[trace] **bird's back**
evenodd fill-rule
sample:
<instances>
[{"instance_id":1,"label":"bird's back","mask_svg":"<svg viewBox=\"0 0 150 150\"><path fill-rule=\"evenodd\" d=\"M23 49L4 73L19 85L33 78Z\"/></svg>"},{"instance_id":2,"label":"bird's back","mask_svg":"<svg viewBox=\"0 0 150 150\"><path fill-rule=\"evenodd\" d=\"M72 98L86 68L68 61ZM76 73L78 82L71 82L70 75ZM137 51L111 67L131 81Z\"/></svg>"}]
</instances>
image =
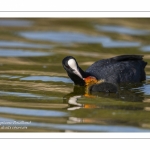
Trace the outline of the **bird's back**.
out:
<instances>
[{"instance_id":1,"label":"bird's back","mask_svg":"<svg viewBox=\"0 0 150 150\"><path fill-rule=\"evenodd\" d=\"M123 83L136 82L140 82L146 79L144 69L147 63L143 61L143 56L139 55L122 55L120 56L114 57L109 59L105 59L97 61L89 67L86 71L87 74L94 76L98 79L104 79L108 82L115 83Z\"/></svg>"}]
</instances>

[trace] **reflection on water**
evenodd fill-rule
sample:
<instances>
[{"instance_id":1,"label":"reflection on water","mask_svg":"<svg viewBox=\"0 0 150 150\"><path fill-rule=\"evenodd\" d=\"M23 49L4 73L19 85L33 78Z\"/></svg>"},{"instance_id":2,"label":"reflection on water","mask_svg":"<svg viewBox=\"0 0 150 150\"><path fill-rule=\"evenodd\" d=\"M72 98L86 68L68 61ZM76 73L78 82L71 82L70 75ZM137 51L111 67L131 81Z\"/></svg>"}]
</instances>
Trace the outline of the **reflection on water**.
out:
<instances>
[{"instance_id":1,"label":"reflection on water","mask_svg":"<svg viewBox=\"0 0 150 150\"><path fill-rule=\"evenodd\" d=\"M14 76L2 74L3 75L0 75L1 78L7 78L11 79L16 78L20 78L22 76Z\"/></svg>"},{"instance_id":2,"label":"reflection on water","mask_svg":"<svg viewBox=\"0 0 150 150\"><path fill-rule=\"evenodd\" d=\"M0 127L0 132L35 132L150 132L150 94L149 90L150 76L150 69L149 65L150 61L149 53L150 37L149 33L150 27L149 28L150 19L145 20L135 19L129 20L124 18L119 21L115 21L115 27L113 19L101 19L97 18L89 19L52 19L0 19L0 105L0 123L5 122ZM134 84L120 85L118 93L86 93L85 87L74 86L72 81L70 80L62 66L62 60L65 56L70 55L74 56L80 62L81 68L85 69L94 62L100 59L111 57L123 54L136 54L145 55L144 60L149 63L146 67L146 73L147 77L145 82L138 84ZM28 124L23 123L13 124L6 124L9 122L31 122ZM9 126L19 127L15 129L14 128L8 129ZM27 128L21 128L22 126Z\"/></svg>"},{"instance_id":3,"label":"reflection on water","mask_svg":"<svg viewBox=\"0 0 150 150\"><path fill-rule=\"evenodd\" d=\"M148 45L146 46L144 46L139 49L143 51L146 52L150 52L150 46Z\"/></svg>"},{"instance_id":4,"label":"reflection on water","mask_svg":"<svg viewBox=\"0 0 150 150\"><path fill-rule=\"evenodd\" d=\"M104 125L106 126L100 125L53 125L54 128L56 128L68 130L82 131L99 132L149 132L150 130L142 129L134 127L118 126L108 126Z\"/></svg>"},{"instance_id":5,"label":"reflection on water","mask_svg":"<svg viewBox=\"0 0 150 150\"><path fill-rule=\"evenodd\" d=\"M97 27L95 28L101 31L110 32L121 33L121 34L136 35L145 35L150 34L150 31L146 30L135 29L126 27L118 26L105 25L105 26L98 25L94 26Z\"/></svg>"},{"instance_id":6,"label":"reflection on water","mask_svg":"<svg viewBox=\"0 0 150 150\"><path fill-rule=\"evenodd\" d=\"M103 109L109 109L116 110L116 108L119 109L127 110L129 111L134 109L135 110L141 110L145 109L145 107L137 106L131 106L133 105L127 106L122 105L118 106L112 105L108 103L109 104L104 104L94 103L94 102L98 97L104 99L102 100L107 102L111 97L111 100L114 100L121 101L122 104L126 102L143 102L144 98L142 91L140 89L136 89L136 92L134 92L135 88L131 88L130 90L129 86L127 91L126 87L121 87L118 93L107 93L103 92L99 93L89 93L87 94L85 89L83 87L82 89L79 87L74 87L74 88L73 92L69 93L63 97L63 99L64 103L68 103L68 107L69 106L67 110L72 111L80 109L98 109L96 110ZM93 103L86 102L82 103L80 103L80 99L81 101L84 97L85 98L93 101ZM114 112L111 114L115 115L118 114ZM91 120L92 119L87 119L89 124L89 120ZM79 95L80 94L82 95ZM85 124L85 121L84 122Z\"/></svg>"},{"instance_id":7,"label":"reflection on water","mask_svg":"<svg viewBox=\"0 0 150 150\"><path fill-rule=\"evenodd\" d=\"M148 84L146 84L140 87L134 88L132 89L135 90L137 92L138 89L139 91L144 93L144 95L150 95L150 85Z\"/></svg>"},{"instance_id":8,"label":"reflection on water","mask_svg":"<svg viewBox=\"0 0 150 150\"><path fill-rule=\"evenodd\" d=\"M21 97L30 98L43 99L57 99L57 97L47 97L39 95L37 95L29 93L13 92L0 91L0 96L9 96L7 95Z\"/></svg>"},{"instance_id":9,"label":"reflection on water","mask_svg":"<svg viewBox=\"0 0 150 150\"><path fill-rule=\"evenodd\" d=\"M0 57L25 57L29 56L27 57L38 56L44 56L51 55L54 53L48 52L50 53L42 52L37 52L26 50L22 50L8 49L0 49Z\"/></svg>"},{"instance_id":10,"label":"reflection on water","mask_svg":"<svg viewBox=\"0 0 150 150\"><path fill-rule=\"evenodd\" d=\"M27 48L42 48L45 49L43 48L49 49L53 47L49 45L39 44L33 44L25 42L10 41L0 41L0 47L11 47L12 49L12 47Z\"/></svg>"},{"instance_id":11,"label":"reflection on water","mask_svg":"<svg viewBox=\"0 0 150 150\"><path fill-rule=\"evenodd\" d=\"M73 107L69 107L68 110L74 110L78 109L83 108L83 104L78 103L77 101L80 97L81 99L81 95L77 96L79 95L76 95L71 97L68 99L68 103L70 106L74 106Z\"/></svg>"},{"instance_id":12,"label":"reflection on water","mask_svg":"<svg viewBox=\"0 0 150 150\"><path fill-rule=\"evenodd\" d=\"M59 111L45 110L27 109L23 108L19 108L5 107L0 107L0 113L6 113L15 114L22 115L33 116L46 117L50 117L48 116L53 117L58 117L67 116L67 113Z\"/></svg>"},{"instance_id":13,"label":"reflection on water","mask_svg":"<svg viewBox=\"0 0 150 150\"><path fill-rule=\"evenodd\" d=\"M20 80L29 81L42 81L47 82L48 81L61 82L69 83L73 83L71 79L66 78L62 77L57 77L43 76L28 76L30 77L25 77L20 79Z\"/></svg>"},{"instance_id":14,"label":"reflection on water","mask_svg":"<svg viewBox=\"0 0 150 150\"><path fill-rule=\"evenodd\" d=\"M79 33L67 32L20 32L22 33L18 33L22 36L29 39L41 40L57 42L62 43L97 43L102 44L103 47L111 48L114 47L136 47L140 46L140 43L138 42L134 42L118 40L112 40L111 38L104 36L92 36L84 34Z\"/></svg>"},{"instance_id":15,"label":"reflection on water","mask_svg":"<svg viewBox=\"0 0 150 150\"><path fill-rule=\"evenodd\" d=\"M80 125L74 124L76 125L71 124L65 125L67 124L60 124L46 123L30 122L32 121L24 122L20 121L22 120L17 120L17 121L12 119L4 118L0 118L0 122L2 125L6 125L7 124L13 126L20 127L21 125L22 129L24 127L29 127L27 128L34 127L49 128L62 130L68 132L78 131L87 132L149 132L150 130L146 129L136 128L138 127L126 126L117 126L109 125L111 126L105 125L94 125L86 124L88 125L82 124L84 125Z\"/></svg>"},{"instance_id":16,"label":"reflection on water","mask_svg":"<svg viewBox=\"0 0 150 150\"><path fill-rule=\"evenodd\" d=\"M41 98L41 96L36 95L28 93L24 93L14 92L10 92L0 91L0 96L5 96L9 95L13 96L26 97L37 98Z\"/></svg>"},{"instance_id":17,"label":"reflection on water","mask_svg":"<svg viewBox=\"0 0 150 150\"><path fill-rule=\"evenodd\" d=\"M23 20L22 18L22 20L8 19L1 19L0 22L0 26L10 27L14 27L25 26L30 26L34 23L32 22L27 20Z\"/></svg>"}]
</instances>

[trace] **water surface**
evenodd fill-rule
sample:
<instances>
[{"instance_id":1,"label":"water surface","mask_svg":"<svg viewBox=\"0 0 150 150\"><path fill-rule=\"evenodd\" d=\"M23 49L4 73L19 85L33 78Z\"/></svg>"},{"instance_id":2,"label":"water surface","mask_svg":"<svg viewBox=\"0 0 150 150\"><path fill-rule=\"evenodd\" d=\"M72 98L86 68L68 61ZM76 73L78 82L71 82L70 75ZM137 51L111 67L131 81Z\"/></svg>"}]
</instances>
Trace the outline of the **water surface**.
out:
<instances>
[{"instance_id":1,"label":"water surface","mask_svg":"<svg viewBox=\"0 0 150 150\"><path fill-rule=\"evenodd\" d=\"M23 48L39 48L42 49L40 48L44 49L42 48L49 49L53 47L49 45L39 44L33 44L25 42L13 41L0 41L0 47L8 47L13 48L11 47L18 48L16 47Z\"/></svg>"},{"instance_id":2,"label":"water surface","mask_svg":"<svg viewBox=\"0 0 150 150\"><path fill-rule=\"evenodd\" d=\"M25 19L0 19L0 106L0 131L3 132L150 132L150 126L150 69L149 65L150 61L150 39L149 28L150 19L135 19L121 18L115 19L95 18L91 19L87 18L76 19L66 18ZM83 70L85 70L93 63L98 60L112 57L123 54L135 54L144 55L143 59L149 64L146 67L146 80L139 84L129 84L125 86L121 86L119 93L96 93L86 94L84 87L75 86L67 74L62 66L62 59L69 55L74 56Z\"/></svg>"},{"instance_id":3,"label":"water surface","mask_svg":"<svg viewBox=\"0 0 150 150\"><path fill-rule=\"evenodd\" d=\"M57 77L43 76L28 76L30 77L25 77L20 79L20 80L31 81L41 81L45 82L50 81L59 82L72 83L74 82L70 81L72 80L67 78L61 77Z\"/></svg>"},{"instance_id":4,"label":"water surface","mask_svg":"<svg viewBox=\"0 0 150 150\"><path fill-rule=\"evenodd\" d=\"M0 22L0 26L11 27L15 27L26 26L30 26L34 23L32 22L27 20L19 19L21 20L13 19L1 19Z\"/></svg>"},{"instance_id":5,"label":"water surface","mask_svg":"<svg viewBox=\"0 0 150 150\"><path fill-rule=\"evenodd\" d=\"M150 31L142 29L136 29L127 27L119 26L115 26L107 25L103 26L98 25L94 26L97 28L95 29L101 30L99 31L111 32L123 34L134 35L145 35L150 34Z\"/></svg>"},{"instance_id":6,"label":"water surface","mask_svg":"<svg viewBox=\"0 0 150 150\"><path fill-rule=\"evenodd\" d=\"M0 57L28 57L39 56L43 56L52 55L52 53L48 52L50 53L42 52L36 52L27 50L23 50L19 49L20 50L10 49L0 49Z\"/></svg>"},{"instance_id":7,"label":"water surface","mask_svg":"<svg viewBox=\"0 0 150 150\"><path fill-rule=\"evenodd\" d=\"M98 43L103 45L103 47L108 47L106 48L113 47L136 47L140 45L140 43L138 42L134 42L119 40L112 40L111 38L104 36L93 36L79 33L69 32L21 32L20 35L26 38L40 40L50 41L54 42L63 43Z\"/></svg>"}]
</instances>

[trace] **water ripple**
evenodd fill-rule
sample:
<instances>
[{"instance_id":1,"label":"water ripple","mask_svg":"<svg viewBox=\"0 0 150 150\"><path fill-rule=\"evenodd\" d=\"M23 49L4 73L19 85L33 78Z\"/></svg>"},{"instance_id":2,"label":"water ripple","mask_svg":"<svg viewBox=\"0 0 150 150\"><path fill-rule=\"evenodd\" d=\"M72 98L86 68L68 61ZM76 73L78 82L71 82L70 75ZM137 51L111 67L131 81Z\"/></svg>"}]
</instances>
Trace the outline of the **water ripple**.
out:
<instances>
[{"instance_id":1,"label":"water ripple","mask_svg":"<svg viewBox=\"0 0 150 150\"><path fill-rule=\"evenodd\" d=\"M68 130L71 131L92 132L150 132L150 130L132 126L127 126L111 125L92 125L88 124L80 125L72 125L60 124L44 123L34 122L32 122L29 124L25 126L32 126L48 128L63 130L68 131ZM6 118L2 118L1 116L0 121L0 123L8 124L7 123L11 124L11 126L20 126L20 124L13 124L14 120L16 123L16 120ZM21 120L17 120L18 122ZM58 113L57 111L56 115Z\"/></svg>"},{"instance_id":2,"label":"water ripple","mask_svg":"<svg viewBox=\"0 0 150 150\"><path fill-rule=\"evenodd\" d=\"M0 96L9 96L7 95L12 96L17 96L22 97L35 98L44 98L44 96L37 95L29 93L13 92L0 91Z\"/></svg>"},{"instance_id":3,"label":"water ripple","mask_svg":"<svg viewBox=\"0 0 150 150\"><path fill-rule=\"evenodd\" d=\"M68 114L64 112L51 110L46 110L36 109L38 110L34 109L30 109L20 108L4 107L0 107L0 113L5 113L20 115L33 116L48 117L58 117L67 116Z\"/></svg>"},{"instance_id":4,"label":"water ripple","mask_svg":"<svg viewBox=\"0 0 150 150\"><path fill-rule=\"evenodd\" d=\"M150 52L150 45L145 45L147 46L143 46L139 49L145 52Z\"/></svg>"},{"instance_id":5,"label":"water ripple","mask_svg":"<svg viewBox=\"0 0 150 150\"><path fill-rule=\"evenodd\" d=\"M44 81L44 82L48 81L61 82L69 83L73 83L71 80L71 79L63 77L57 77L43 76L29 76L27 77L22 78L19 80L32 81Z\"/></svg>"},{"instance_id":6,"label":"water ripple","mask_svg":"<svg viewBox=\"0 0 150 150\"><path fill-rule=\"evenodd\" d=\"M49 52L39 52L23 50L9 49L0 49L0 57L26 57L41 56L46 56L53 55L53 53Z\"/></svg>"},{"instance_id":7,"label":"water ripple","mask_svg":"<svg viewBox=\"0 0 150 150\"><path fill-rule=\"evenodd\" d=\"M26 26L30 26L33 25L33 21L22 20L12 19L14 20L8 19L0 19L0 26L11 27L17 27L24 26L22 27Z\"/></svg>"},{"instance_id":8,"label":"water ripple","mask_svg":"<svg viewBox=\"0 0 150 150\"><path fill-rule=\"evenodd\" d=\"M120 26L115 26L107 25L103 26L101 25L97 25L94 27L98 30L107 32L111 32L124 34L133 35L145 35L150 34L150 31L146 30L134 29L126 27Z\"/></svg>"},{"instance_id":9,"label":"water ripple","mask_svg":"<svg viewBox=\"0 0 150 150\"><path fill-rule=\"evenodd\" d=\"M39 44L34 44L22 42L14 41L0 41L0 46L3 47L11 47L12 49L12 47L27 48L45 48L49 49L53 47L49 45Z\"/></svg>"},{"instance_id":10,"label":"water ripple","mask_svg":"<svg viewBox=\"0 0 150 150\"><path fill-rule=\"evenodd\" d=\"M138 42L133 42L129 41L113 40L111 38L104 36L92 36L81 33L67 32L21 32L18 34L24 37L29 39L40 40L50 41L64 43L97 43L102 44L103 47L111 48L112 47L136 47L140 46L140 43Z\"/></svg>"}]
</instances>

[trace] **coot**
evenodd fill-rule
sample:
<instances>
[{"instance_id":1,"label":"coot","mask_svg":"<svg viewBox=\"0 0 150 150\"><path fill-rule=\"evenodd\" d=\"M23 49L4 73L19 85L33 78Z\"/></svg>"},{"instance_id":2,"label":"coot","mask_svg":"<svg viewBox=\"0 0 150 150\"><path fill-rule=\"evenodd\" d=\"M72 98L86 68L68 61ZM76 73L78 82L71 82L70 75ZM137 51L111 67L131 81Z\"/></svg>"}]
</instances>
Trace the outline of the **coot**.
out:
<instances>
[{"instance_id":1,"label":"coot","mask_svg":"<svg viewBox=\"0 0 150 150\"><path fill-rule=\"evenodd\" d=\"M105 82L115 85L121 83L135 83L143 81L147 78L146 77L144 69L147 64L147 62L143 61L143 56L141 55L119 55L121 56L111 57L113 58L99 60L94 63L85 71L82 70L79 66L75 58L71 56L69 56L65 57L62 61L62 64L68 75L73 81L75 85L79 85L82 86L86 85L86 81L88 80L84 80L88 77L95 77L97 81L102 80Z\"/></svg>"}]
</instances>

